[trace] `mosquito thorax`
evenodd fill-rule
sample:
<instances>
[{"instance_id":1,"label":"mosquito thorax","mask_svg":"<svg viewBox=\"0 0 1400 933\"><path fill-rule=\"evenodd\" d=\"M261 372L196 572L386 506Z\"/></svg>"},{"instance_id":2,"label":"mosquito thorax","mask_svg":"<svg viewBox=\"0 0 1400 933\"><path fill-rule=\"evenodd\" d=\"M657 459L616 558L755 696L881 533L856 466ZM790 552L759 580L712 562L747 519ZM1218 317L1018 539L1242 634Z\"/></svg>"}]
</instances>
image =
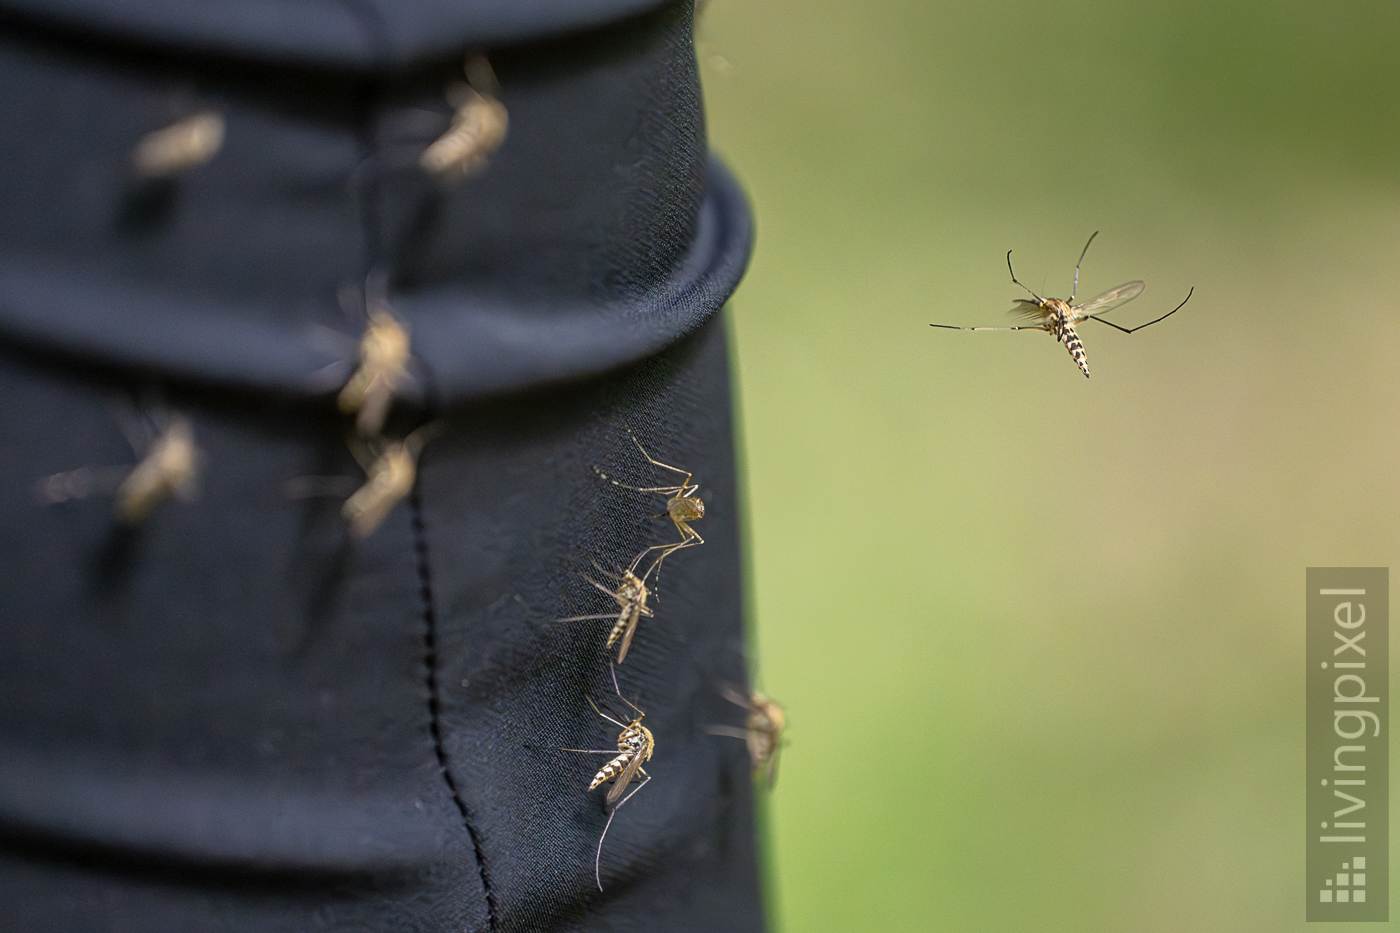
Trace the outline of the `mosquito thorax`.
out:
<instances>
[{"instance_id":1,"label":"mosquito thorax","mask_svg":"<svg viewBox=\"0 0 1400 933\"><path fill-rule=\"evenodd\" d=\"M686 522L701 519L704 515L704 503L699 497L678 497L668 502L668 511L673 520Z\"/></svg>"}]
</instances>

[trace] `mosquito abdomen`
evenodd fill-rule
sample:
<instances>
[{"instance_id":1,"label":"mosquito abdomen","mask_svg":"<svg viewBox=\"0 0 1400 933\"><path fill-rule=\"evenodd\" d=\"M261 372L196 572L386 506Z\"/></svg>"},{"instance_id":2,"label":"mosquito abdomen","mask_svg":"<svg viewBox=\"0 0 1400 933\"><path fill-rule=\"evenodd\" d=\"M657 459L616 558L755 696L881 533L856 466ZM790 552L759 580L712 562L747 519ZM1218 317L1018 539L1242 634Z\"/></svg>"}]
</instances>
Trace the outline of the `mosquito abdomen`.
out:
<instances>
[{"instance_id":1,"label":"mosquito abdomen","mask_svg":"<svg viewBox=\"0 0 1400 933\"><path fill-rule=\"evenodd\" d=\"M617 776L627 765L636 753L632 748L621 753L611 760L600 769L594 777L590 785L589 790L593 789Z\"/></svg>"},{"instance_id":2,"label":"mosquito abdomen","mask_svg":"<svg viewBox=\"0 0 1400 933\"><path fill-rule=\"evenodd\" d=\"M1062 330L1064 342L1069 353L1087 378L1090 375L1085 351L1081 340L1072 325L1065 325Z\"/></svg>"},{"instance_id":3,"label":"mosquito abdomen","mask_svg":"<svg viewBox=\"0 0 1400 933\"><path fill-rule=\"evenodd\" d=\"M1058 299L1047 299L1047 304L1053 308L1054 314L1047 319L1048 328L1054 335L1058 341L1064 343L1069 353L1086 377L1090 376L1083 344L1072 323L1073 309L1066 303Z\"/></svg>"}]
</instances>

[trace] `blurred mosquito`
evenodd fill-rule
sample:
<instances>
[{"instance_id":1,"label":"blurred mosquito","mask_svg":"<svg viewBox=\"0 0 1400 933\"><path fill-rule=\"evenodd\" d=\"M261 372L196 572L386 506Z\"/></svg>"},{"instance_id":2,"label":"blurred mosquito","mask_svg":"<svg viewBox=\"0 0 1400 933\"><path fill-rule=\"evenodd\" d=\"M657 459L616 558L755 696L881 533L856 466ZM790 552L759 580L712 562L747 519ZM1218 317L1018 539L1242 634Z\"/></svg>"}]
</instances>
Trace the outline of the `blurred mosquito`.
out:
<instances>
[{"instance_id":1,"label":"blurred mosquito","mask_svg":"<svg viewBox=\"0 0 1400 933\"><path fill-rule=\"evenodd\" d=\"M225 120L217 111L204 111L183 119L162 129L151 132L142 137L132 155L133 166L138 175L147 178L165 178L207 163L221 150L225 135Z\"/></svg>"},{"instance_id":2,"label":"blurred mosquito","mask_svg":"<svg viewBox=\"0 0 1400 933\"><path fill-rule=\"evenodd\" d=\"M448 92L449 101L456 108L448 129L422 152L418 163L424 170L445 180L456 180L485 168L491 155L500 147L506 138L509 120L506 108L495 96L498 87L496 77L487 59L480 55L472 55L464 63L466 83L453 85Z\"/></svg>"},{"instance_id":3,"label":"blurred mosquito","mask_svg":"<svg viewBox=\"0 0 1400 933\"><path fill-rule=\"evenodd\" d=\"M84 467L46 477L36 485L35 496L41 503L50 504L97 495L114 495L114 516L125 525L136 526L143 522L157 506L173 496L188 501L194 498L202 455L195 443L192 424L185 416L162 414L151 419L135 418L124 420L123 427L133 448L142 457L134 467Z\"/></svg>"},{"instance_id":4,"label":"blurred mosquito","mask_svg":"<svg viewBox=\"0 0 1400 933\"><path fill-rule=\"evenodd\" d=\"M605 473L595 465L594 470L604 479L619 487L639 492L651 492L667 496L667 511L652 518L669 517L682 537L680 541L650 547L644 550L637 560L654 551L661 551L643 576L647 577L671 554L680 549L704 542L703 538L690 526L690 522L703 518L705 509L703 501L696 495L699 487L691 482L693 473L654 459L629 431L629 436L647 461L653 465L684 476L679 485L658 487L636 487L621 482Z\"/></svg>"},{"instance_id":5,"label":"blurred mosquito","mask_svg":"<svg viewBox=\"0 0 1400 933\"><path fill-rule=\"evenodd\" d=\"M1008 268L1013 282L1031 294L1031 299L1016 299L1016 306L1009 313L1018 314L1037 323L1011 327L966 327L938 324L930 325L938 328L980 331L1044 330L1055 336L1057 341L1065 344L1069 353L1086 377L1090 375L1083 344L1074 326L1091 318L1128 334L1160 322L1178 311L1188 302L1194 291L1193 287L1184 300L1171 311L1149 322L1128 329L1097 316L1110 312L1138 296L1146 288L1143 281L1128 282L1079 305L1074 304L1081 262L1099 231L1095 231L1088 240L1076 265L1072 291L1070 299L1042 298L1016 279L1011 264L1011 250L1007 255Z\"/></svg>"},{"instance_id":6,"label":"blurred mosquito","mask_svg":"<svg viewBox=\"0 0 1400 933\"><path fill-rule=\"evenodd\" d=\"M610 648L621 639L617 663L623 663L630 647L641 617L651 617L655 614L646 605L649 595L646 579L655 568L655 563L640 577L635 572L638 565L647 552L643 550L621 574L607 574L619 581L615 590L586 576L584 578L592 585L615 600L619 607L619 612L585 615L563 618L556 621L566 622L616 619L604 647Z\"/></svg>"},{"instance_id":7,"label":"blurred mosquito","mask_svg":"<svg viewBox=\"0 0 1400 933\"><path fill-rule=\"evenodd\" d=\"M782 706L756 689L747 694L731 686L720 686L721 696L747 711L745 728L719 725L702 727L705 733L745 740L755 775L762 771L769 790L775 784L778 753L785 741L782 734L785 724L785 715Z\"/></svg>"},{"instance_id":8,"label":"blurred mosquito","mask_svg":"<svg viewBox=\"0 0 1400 933\"><path fill-rule=\"evenodd\" d=\"M425 444L442 429L438 421L418 428L401 441L391 441L381 437L365 440L352 436L348 440L349 449L367 475L362 484L349 476L300 476L291 478L284 484L283 493L289 499L347 496L341 508L342 517L348 522L352 536L362 541L378 529L397 503L411 492L416 481L417 461Z\"/></svg>"},{"instance_id":9,"label":"blurred mosquito","mask_svg":"<svg viewBox=\"0 0 1400 933\"><path fill-rule=\"evenodd\" d=\"M342 515L349 523L352 536L363 540L376 530L396 504L411 492L416 481L417 461L425 444L441 430L441 423L435 422L417 429L401 441L373 440L363 449L351 448L367 473L366 482L347 498L342 507Z\"/></svg>"},{"instance_id":10,"label":"blurred mosquito","mask_svg":"<svg viewBox=\"0 0 1400 933\"><path fill-rule=\"evenodd\" d=\"M599 716L622 729L617 740L617 750L596 750L565 748L560 750L591 754L614 755L594 776L589 786L589 792L608 781L614 782L605 798L605 805L613 805L599 842L595 859L595 880L602 891L600 865L603 842L617 811L651 779L642 766L653 754L655 744L652 732L640 723L646 714L621 695L614 668L610 665L615 694L638 715L631 723L624 723L605 714L590 697L588 701ZM639 775L643 779L639 785L624 796L627 787Z\"/></svg>"},{"instance_id":11,"label":"blurred mosquito","mask_svg":"<svg viewBox=\"0 0 1400 933\"><path fill-rule=\"evenodd\" d=\"M362 437L373 437L379 435L396 394L409 380L407 368L411 360L410 339L407 327L391 313L387 299L387 283L381 274L373 274L366 279L366 299L367 323L358 345L359 366L339 393L338 404L342 412L356 415L356 427Z\"/></svg>"}]
</instances>

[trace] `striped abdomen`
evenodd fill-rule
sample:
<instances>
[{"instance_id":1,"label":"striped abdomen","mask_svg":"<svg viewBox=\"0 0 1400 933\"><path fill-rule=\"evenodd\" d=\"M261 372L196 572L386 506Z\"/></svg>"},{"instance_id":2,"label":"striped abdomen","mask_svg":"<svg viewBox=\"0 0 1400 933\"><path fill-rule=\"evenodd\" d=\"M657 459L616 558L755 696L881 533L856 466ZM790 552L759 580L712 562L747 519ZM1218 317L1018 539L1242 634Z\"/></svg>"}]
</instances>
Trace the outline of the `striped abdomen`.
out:
<instances>
[{"instance_id":1,"label":"striped abdomen","mask_svg":"<svg viewBox=\"0 0 1400 933\"><path fill-rule=\"evenodd\" d=\"M594 777L588 790L594 789L600 785L615 778L623 770L636 754L635 750L630 749L621 753L611 760L600 769Z\"/></svg>"},{"instance_id":2,"label":"striped abdomen","mask_svg":"<svg viewBox=\"0 0 1400 933\"><path fill-rule=\"evenodd\" d=\"M1085 351L1082 342L1072 324L1057 315L1051 319L1051 329L1057 339L1065 344L1069 353L1086 377L1090 375Z\"/></svg>"},{"instance_id":3,"label":"striped abdomen","mask_svg":"<svg viewBox=\"0 0 1400 933\"><path fill-rule=\"evenodd\" d=\"M605 647L612 647L630 626L637 623L641 608L640 604L635 603L623 607L621 612L608 637Z\"/></svg>"},{"instance_id":4,"label":"striped abdomen","mask_svg":"<svg viewBox=\"0 0 1400 933\"><path fill-rule=\"evenodd\" d=\"M610 633L605 646L611 648L621 638L628 628L636 625L641 615L646 612L646 604L648 593L645 583L629 570L624 572L621 585L613 596L620 607L620 614Z\"/></svg>"}]
</instances>

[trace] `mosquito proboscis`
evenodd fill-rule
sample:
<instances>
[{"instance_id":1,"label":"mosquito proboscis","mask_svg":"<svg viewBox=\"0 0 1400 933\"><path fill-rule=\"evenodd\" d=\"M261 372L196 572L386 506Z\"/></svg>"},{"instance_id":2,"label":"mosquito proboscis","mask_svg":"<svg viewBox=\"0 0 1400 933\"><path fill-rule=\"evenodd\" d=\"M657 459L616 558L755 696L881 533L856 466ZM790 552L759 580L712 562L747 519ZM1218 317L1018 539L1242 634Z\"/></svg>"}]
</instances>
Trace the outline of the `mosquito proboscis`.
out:
<instances>
[{"instance_id":1,"label":"mosquito proboscis","mask_svg":"<svg viewBox=\"0 0 1400 933\"><path fill-rule=\"evenodd\" d=\"M1055 336L1058 342L1064 343L1069 353L1086 377L1090 375L1086 355L1075 325L1090 319L1095 320L1128 334L1160 322L1180 310L1191 298L1194 287L1180 304L1162 316L1132 328L1125 327L1099 317L1138 297L1146 287L1143 281L1132 281L1105 292L1082 304L1074 304L1082 261L1098 232L1096 230L1089 238L1076 264L1072 292L1069 299L1043 298L1016 279L1011 263L1011 250L1007 254L1008 267L1013 282L1031 295L1031 299L1018 299L1011 312L1036 322L1028 325L1008 327L969 327L941 324L930 325L939 328L978 331L1002 331L1043 330Z\"/></svg>"}]
</instances>

